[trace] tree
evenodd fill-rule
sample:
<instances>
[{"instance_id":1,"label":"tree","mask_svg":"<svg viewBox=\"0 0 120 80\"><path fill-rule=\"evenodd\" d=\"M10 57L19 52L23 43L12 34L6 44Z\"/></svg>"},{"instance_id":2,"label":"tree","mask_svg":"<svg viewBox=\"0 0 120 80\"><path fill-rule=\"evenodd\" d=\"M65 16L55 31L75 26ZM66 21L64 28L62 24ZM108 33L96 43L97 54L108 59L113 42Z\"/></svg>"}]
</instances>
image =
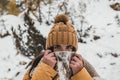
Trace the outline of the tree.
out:
<instances>
[{"instance_id":1,"label":"tree","mask_svg":"<svg viewBox=\"0 0 120 80\"><path fill-rule=\"evenodd\" d=\"M8 14L12 14L17 16L19 14L19 10L16 6L16 1L14 0L10 0L8 4Z\"/></svg>"},{"instance_id":2,"label":"tree","mask_svg":"<svg viewBox=\"0 0 120 80\"><path fill-rule=\"evenodd\" d=\"M27 27L27 30L22 30L21 26L19 24L18 29L20 31L18 35L17 33L14 29L10 29L12 30L15 43L16 48L18 51L19 52L24 55L29 57L34 56L35 56L41 52L41 51L45 49L46 42L46 38L44 37L43 36L36 28L34 25L34 21L33 23L32 20L28 14L26 12L25 15L24 19L26 23L24 26L25 27ZM25 40L27 40L25 43L23 35L25 35L27 39Z\"/></svg>"},{"instance_id":3,"label":"tree","mask_svg":"<svg viewBox=\"0 0 120 80\"><path fill-rule=\"evenodd\" d=\"M0 13L1 15L4 14L5 11L7 11L7 8L8 0L0 0Z\"/></svg>"}]
</instances>

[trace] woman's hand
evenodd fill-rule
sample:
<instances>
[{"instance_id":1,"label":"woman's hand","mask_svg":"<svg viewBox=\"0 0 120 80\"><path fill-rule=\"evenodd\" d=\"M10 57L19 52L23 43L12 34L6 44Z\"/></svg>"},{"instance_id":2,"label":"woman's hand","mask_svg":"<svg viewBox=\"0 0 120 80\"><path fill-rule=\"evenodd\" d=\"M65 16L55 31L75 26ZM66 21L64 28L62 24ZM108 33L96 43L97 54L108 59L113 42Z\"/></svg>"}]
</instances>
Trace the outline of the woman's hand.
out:
<instances>
[{"instance_id":1,"label":"woman's hand","mask_svg":"<svg viewBox=\"0 0 120 80\"><path fill-rule=\"evenodd\" d=\"M72 70L73 74L74 75L80 71L82 70L83 66L82 56L79 54L75 54L72 58L70 62L70 66Z\"/></svg>"},{"instance_id":2,"label":"woman's hand","mask_svg":"<svg viewBox=\"0 0 120 80\"><path fill-rule=\"evenodd\" d=\"M44 56L43 55L43 60L42 61L46 64L52 67L53 69L55 67L57 60L56 62L56 58L54 54L54 53L51 52L51 50L46 50Z\"/></svg>"}]
</instances>

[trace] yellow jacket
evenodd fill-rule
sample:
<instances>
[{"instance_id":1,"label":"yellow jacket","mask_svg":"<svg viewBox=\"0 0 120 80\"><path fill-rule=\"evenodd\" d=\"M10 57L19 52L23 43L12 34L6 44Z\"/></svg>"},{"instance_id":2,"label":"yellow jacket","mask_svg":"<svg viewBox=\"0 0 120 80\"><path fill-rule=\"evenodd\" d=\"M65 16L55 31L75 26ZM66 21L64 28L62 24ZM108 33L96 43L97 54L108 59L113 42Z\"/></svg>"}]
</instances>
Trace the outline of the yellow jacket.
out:
<instances>
[{"instance_id":1,"label":"yellow jacket","mask_svg":"<svg viewBox=\"0 0 120 80\"><path fill-rule=\"evenodd\" d=\"M32 75L31 79L30 79L29 75L29 71L27 71L27 72L24 76L23 80L52 80L56 75L57 73L54 69L42 62L41 61L35 69ZM94 79L90 76L85 67L83 69L75 75L71 77L71 80L92 80Z\"/></svg>"}]
</instances>

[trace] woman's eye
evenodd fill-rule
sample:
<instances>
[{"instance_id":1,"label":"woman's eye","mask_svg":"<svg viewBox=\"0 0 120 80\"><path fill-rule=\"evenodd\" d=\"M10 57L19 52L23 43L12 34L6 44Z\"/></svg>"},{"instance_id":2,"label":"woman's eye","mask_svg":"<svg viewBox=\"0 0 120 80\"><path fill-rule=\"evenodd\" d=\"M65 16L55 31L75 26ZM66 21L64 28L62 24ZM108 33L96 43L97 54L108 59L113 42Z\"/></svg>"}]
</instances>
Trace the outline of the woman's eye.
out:
<instances>
[{"instance_id":1,"label":"woman's eye","mask_svg":"<svg viewBox=\"0 0 120 80\"><path fill-rule=\"evenodd\" d=\"M73 49L73 46L70 45L65 48L67 49Z\"/></svg>"}]
</instances>

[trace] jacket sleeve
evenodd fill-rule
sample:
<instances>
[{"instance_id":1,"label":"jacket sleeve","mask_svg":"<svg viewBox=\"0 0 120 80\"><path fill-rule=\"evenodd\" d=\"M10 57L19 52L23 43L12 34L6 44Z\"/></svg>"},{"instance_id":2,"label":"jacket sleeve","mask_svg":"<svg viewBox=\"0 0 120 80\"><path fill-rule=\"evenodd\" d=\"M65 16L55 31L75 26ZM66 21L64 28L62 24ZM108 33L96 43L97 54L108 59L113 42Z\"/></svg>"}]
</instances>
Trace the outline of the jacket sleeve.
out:
<instances>
[{"instance_id":1,"label":"jacket sleeve","mask_svg":"<svg viewBox=\"0 0 120 80\"><path fill-rule=\"evenodd\" d=\"M71 80L93 80L93 79L89 74L85 68L85 66L82 70L73 76L72 75Z\"/></svg>"},{"instance_id":2,"label":"jacket sleeve","mask_svg":"<svg viewBox=\"0 0 120 80\"><path fill-rule=\"evenodd\" d=\"M32 78L31 80L51 80L55 77L57 73L54 69L42 62L40 62L33 73Z\"/></svg>"},{"instance_id":3,"label":"jacket sleeve","mask_svg":"<svg viewBox=\"0 0 120 80\"><path fill-rule=\"evenodd\" d=\"M100 77L96 70L95 69L87 60L83 58L83 61L85 69L87 70L91 77Z\"/></svg>"},{"instance_id":4,"label":"jacket sleeve","mask_svg":"<svg viewBox=\"0 0 120 80\"><path fill-rule=\"evenodd\" d=\"M29 69L25 74L23 78L23 80L30 80L29 73Z\"/></svg>"}]
</instances>

